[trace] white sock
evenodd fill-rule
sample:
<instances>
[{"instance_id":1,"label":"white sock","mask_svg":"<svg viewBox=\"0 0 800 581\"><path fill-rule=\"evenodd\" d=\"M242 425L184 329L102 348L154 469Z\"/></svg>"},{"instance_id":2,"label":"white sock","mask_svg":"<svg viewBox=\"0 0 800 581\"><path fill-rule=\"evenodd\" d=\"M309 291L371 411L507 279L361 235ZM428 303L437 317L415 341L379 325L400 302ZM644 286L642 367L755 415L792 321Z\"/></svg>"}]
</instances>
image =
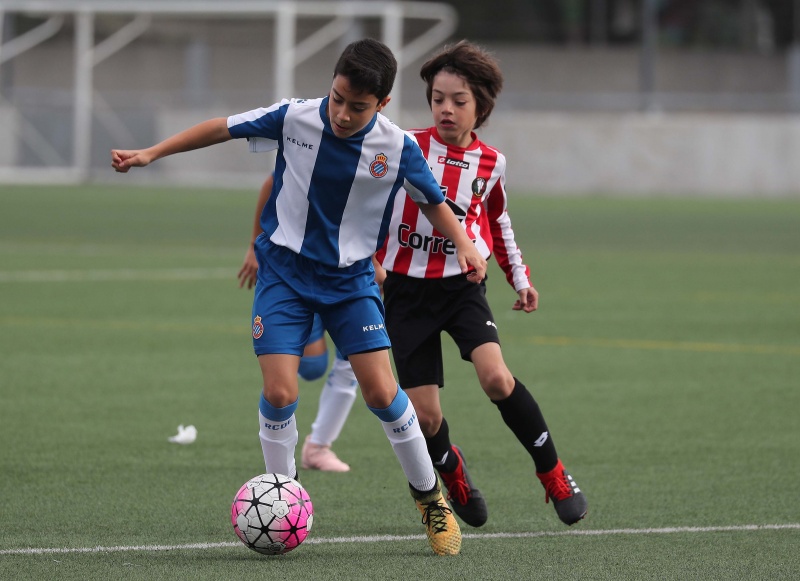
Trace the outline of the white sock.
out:
<instances>
[{"instance_id":1,"label":"white sock","mask_svg":"<svg viewBox=\"0 0 800 581\"><path fill-rule=\"evenodd\" d=\"M297 405L297 402L286 408L273 408L267 403L265 408L265 400L262 395L262 400L259 411L259 435L265 464L266 472L282 474L294 478L297 472L294 454L298 439L298 433L295 416L293 412ZM283 411L288 411L287 408L291 408L291 415L285 419L271 420L264 415L265 410L272 417L281 417L271 412L277 409Z\"/></svg>"},{"instance_id":2,"label":"white sock","mask_svg":"<svg viewBox=\"0 0 800 581\"><path fill-rule=\"evenodd\" d=\"M368 408L381 420L382 425L410 485L415 489L423 492L431 490L436 486L437 480L427 449L424 437L419 426L415 410L412 403L405 393L398 387L398 391L391 405L385 409Z\"/></svg>"},{"instance_id":3,"label":"white sock","mask_svg":"<svg viewBox=\"0 0 800 581\"><path fill-rule=\"evenodd\" d=\"M339 437L356 397L357 381L349 362L336 358L320 395L318 413L313 423L309 441L318 445L329 446Z\"/></svg>"}]
</instances>

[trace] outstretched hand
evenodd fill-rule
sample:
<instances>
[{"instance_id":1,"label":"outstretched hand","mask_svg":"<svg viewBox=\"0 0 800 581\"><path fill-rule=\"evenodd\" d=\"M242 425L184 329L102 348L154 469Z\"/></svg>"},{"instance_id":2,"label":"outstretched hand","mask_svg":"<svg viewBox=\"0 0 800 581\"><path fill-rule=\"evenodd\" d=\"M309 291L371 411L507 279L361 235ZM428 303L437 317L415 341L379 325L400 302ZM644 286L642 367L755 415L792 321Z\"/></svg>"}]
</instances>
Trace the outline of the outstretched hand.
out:
<instances>
[{"instance_id":1,"label":"outstretched hand","mask_svg":"<svg viewBox=\"0 0 800 581\"><path fill-rule=\"evenodd\" d=\"M538 293L534 287L530 287L518 291L519 298L516 301L512 308L514 310L521 310L527 313L537 310L538 306Z\"/></svg>"},{"instance_id":2,"label":"outstretched hand","mask_svg":"<svg viewBox=\"0 0 800 581\"><path fill-rule=\"evenodd\" d=\"M111 150L112 166L118 173L127 173L131 167L143 167L151 163L152 158L147 152L147 150Z\"/></svg>"},{"instance_id":3,"label":"outstretched hand","mask_svg":"<svg viewBox=\"0 0 800 581\"><path fill-rule=\"evenodd\" d=\"M143 167L160 158L177 153L191 151L230 140L231 136L227 126L227 117L219 117L202 122L178 133L149 148L141 150L123 150L111 149L112 166L117 172L124 173L128 172L131 167Z\"/></svg>"}]
</instances>

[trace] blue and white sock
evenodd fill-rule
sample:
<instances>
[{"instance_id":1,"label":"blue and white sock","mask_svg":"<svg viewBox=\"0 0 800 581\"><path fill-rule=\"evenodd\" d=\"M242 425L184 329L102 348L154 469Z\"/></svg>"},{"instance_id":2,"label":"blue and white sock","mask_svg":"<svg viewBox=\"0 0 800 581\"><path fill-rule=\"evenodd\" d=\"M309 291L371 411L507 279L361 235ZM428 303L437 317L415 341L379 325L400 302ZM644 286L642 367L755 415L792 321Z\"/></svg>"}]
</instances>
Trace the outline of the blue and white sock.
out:
<instances>
[{"instance_id":1,"label":"blue and white sock","mask_svg":"<svg viewBox=\"0 0 800 581\"><path fill-rule=\"evenodd\" d=\"M309 441L318 445L329 446L337 439L341 432L355 400L358 384L349 362L341 359L336 358L320 395L318 413L313 423Z\"/></svg>"},{"instance_id":2,"label":"blue and white sock","mask_svg":"<svg viewBox=\"0 0 800 581\"><path fill-rule=\"evenodd\" d=\"M298 439L298 432L294 413L298 405L298 401L281 408L275 408L265 398L262 393L259 406L259 435L267 473L277 473L295 477L297 472L294 454Z\"/></svg>"},{"instance_id":3,"label":"blue and white sock","mask_svg":"<svg viewBox=\"0 0 800 581\"><path fill-rule=\"evenodd\" d=\"M381 421L382 425L410 485L418 491L425 492L433 489L438 484L432 463L428 454L424 437L419 426L416 413L412 403L402 389L398 386L397 394L388 408L382 409L369 408Z\"/></svg>"}]
</instances>

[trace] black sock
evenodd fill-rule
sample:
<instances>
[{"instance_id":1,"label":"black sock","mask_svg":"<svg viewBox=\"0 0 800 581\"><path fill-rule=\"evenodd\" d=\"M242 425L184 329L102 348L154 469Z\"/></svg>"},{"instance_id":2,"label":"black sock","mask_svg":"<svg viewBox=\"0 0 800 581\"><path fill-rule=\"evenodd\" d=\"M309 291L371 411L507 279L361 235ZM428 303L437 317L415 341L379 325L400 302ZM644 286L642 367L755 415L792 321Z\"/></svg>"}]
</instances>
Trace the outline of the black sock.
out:
<instances>
[{"instance_id":1,"label":"black sock","mask_svg":"<svg viewBox=\"0 0 800 581\"><path fill-rule=\"evenodd\" d=\"M524 385L515 378L515 386L511 394L506 399L499 401L492 400L499 410L504 421L531 456L534 462L538 473L548 472L556 466L558 457L555 447L540 409L533 397Z\"/></svg>"},{"instance_id":2,"label":"black sock","mask_svg":"<svg viewBox=\"0 0 800 581\"><path fill-rule=\"evenodd\" d=\"M440 472L452 472L458 467L458 461L456 456L451 449L452 447L449 436L449 428L446 419L442 418L441 426L436 434L429 438L425 438L428 452L433 462L434 467ZM446 458L442 464L442 457Z\"/></svg>"}]
</instances>

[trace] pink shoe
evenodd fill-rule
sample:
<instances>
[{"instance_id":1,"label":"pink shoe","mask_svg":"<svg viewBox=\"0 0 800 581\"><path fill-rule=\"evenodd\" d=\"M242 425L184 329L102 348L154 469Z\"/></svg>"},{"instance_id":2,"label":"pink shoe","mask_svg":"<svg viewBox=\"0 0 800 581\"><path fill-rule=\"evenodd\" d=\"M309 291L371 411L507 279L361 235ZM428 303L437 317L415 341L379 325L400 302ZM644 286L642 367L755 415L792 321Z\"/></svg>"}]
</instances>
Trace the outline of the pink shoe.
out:
<instances>
[{"instance_id":1,"label":"pink shoe","mask_svg":"<svg viewBox=\"0 0 800 581\"><path fill-rule=\"evenodd\" d=\"M349 465L340 460L332 450L330 445L320 445L312 443L307 435L302 449L301 460L302 468L315 470L335 472L346 472L350 470Z\"/></svg>"}]
</instances>

